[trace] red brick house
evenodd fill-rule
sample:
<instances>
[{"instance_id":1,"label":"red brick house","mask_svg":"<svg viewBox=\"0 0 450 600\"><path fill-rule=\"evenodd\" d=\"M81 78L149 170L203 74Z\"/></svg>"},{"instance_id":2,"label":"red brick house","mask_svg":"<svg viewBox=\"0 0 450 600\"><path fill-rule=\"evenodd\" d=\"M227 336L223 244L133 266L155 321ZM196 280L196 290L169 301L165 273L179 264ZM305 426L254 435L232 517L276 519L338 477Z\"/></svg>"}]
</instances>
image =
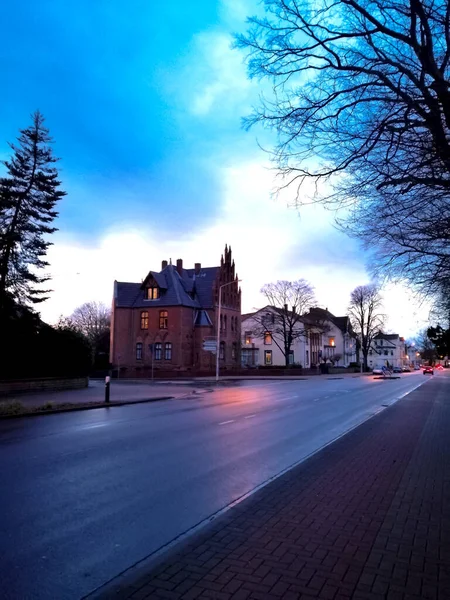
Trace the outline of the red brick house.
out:
<instances>
[{"instance_id":1,"label":"red brick house","mask_svg":"<svg viewBox=\"0 0 450 600\"><path fill-rule=\"evenodd\" d=\"M203 268L200 263L196 263L194 268L188 269L183 268L183 261L179 258L175 266L163 260L160 271L150 271L142 283L114 282L114 295L112 308L110 360L115 370L120 368L120 377L151 376L152 361L155 375L171 371L214 372L216 355L203 350L203 341L215 339L217 332L217 315L219 287L225 284L231 283L222 289L220 367L227 370L240 367L241 292L230 247L226 247L219 266Z\"/></svg>"}]
</instances>

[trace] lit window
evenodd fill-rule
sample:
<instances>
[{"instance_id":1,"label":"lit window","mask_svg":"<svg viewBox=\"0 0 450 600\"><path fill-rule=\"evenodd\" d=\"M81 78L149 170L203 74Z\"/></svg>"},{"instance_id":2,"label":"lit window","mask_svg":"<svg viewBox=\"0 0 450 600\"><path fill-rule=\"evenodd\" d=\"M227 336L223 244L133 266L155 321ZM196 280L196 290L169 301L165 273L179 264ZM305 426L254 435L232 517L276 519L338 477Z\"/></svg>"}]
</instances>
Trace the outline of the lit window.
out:
<instances>
[{"instance_id":1,"label":"lit window","mask_svg":"<svg viewBox=\"0 0 450 600\"><path fill-rule=\"evenodd\" d=\"M151 287L148 287L147 290L147 299L150 300L154 300L159 298L159 288L155 286Z\"/></svg>"},{"instance_id":2,"label":"lit window","mask_svg":"<svg viewBox=\"0 0 450 600\"><path fill-rule=\"evenodd\" d=\"M148 325L149 321L148 311L142 311L140 317L140 325L141 329L148 329Z\"/></svg>"},{"instance_id":3,"label":"lit window","mask_svg":"<svg viewBox=\"0 0 450 600\"><path fill-rule=\"evenodd\" d=\"M250 345L252 343L252 339L251 335L252 335L250 331L246 331L248 332L245 332L245 343L246 345Z\"/></svg>"},{"instance_id":4,"label":"lit window","mask_svg":"<svg viewBox=\"0 0 450 600\"><path fill-rule=\"evenodd\" d=\"M329 337L329 341L328 345L334 347L335 345L335 338L333 337Z\"/></svg>"},{"instance_id":5,"label":"lit window","mask_svg":"<svg viewBox=\"0 0 450 600\"><path fill-rule=\"evenodd\" d=\"M159 328L162 329L167 329L168 327L168 311L162 310L159 314Z\"/></svg>"},{"instance_id":6,"label":"lit window","mask_svg":"<svg viewBox=\"0 0 450 600\"><path fill-rule=\"evenodd\" d=\"M136 346L136 360L142 360L142 354L143 344L141 343L137 343Z\"/></svg>"},{"instance_id":7,"label":"lit window","mask_svg":"<svg viewBox=\"0 0 450 600\"><path fill-rule=\"evenodd\" d=\"M164 344L166 345L165 346L164 359L169 361L172 360L172 343L168 342Z\"/></svg>"},{"instance_id":8,"label":"lit window","mask_svg":"<svg viewBox=\"0 0 450 600\"><path fill-rule=\"evenodd\" d=\"M272 334L269 332L265 332L264 337L264 345L272 345Z\"/></svg>"},{"instance_id":9,"label":"lit window","mask_svg":"<svg viewBox=\"0 0 450 600\"><path fill-rule=\"evenodd\" d=\"M220 355L219 353L220 359L224 360L225 358L225 342L221 341L223 342L220 342Z\"/></svg>"},{"instance_id":10,"label":"lit window","mask_svg":"<svg viewBox=\"0 0 450 600\"><path fill-rule=\"evenodd\" d=\"M264 352L264 364L267 365L272 365L272 352L271 350L267 350L265 351Z\"/></svg>"},{"instance_id":11,"label":"lit window","mask_svg":"<svg viewBox=\"0 0 450 600\"><path fill-rule=\"evenodd\" d=\"M161 360L162 356L162 344L160 343L155 343L154 346L154 356L155 360Z\"/></svg>"}]
</instances>

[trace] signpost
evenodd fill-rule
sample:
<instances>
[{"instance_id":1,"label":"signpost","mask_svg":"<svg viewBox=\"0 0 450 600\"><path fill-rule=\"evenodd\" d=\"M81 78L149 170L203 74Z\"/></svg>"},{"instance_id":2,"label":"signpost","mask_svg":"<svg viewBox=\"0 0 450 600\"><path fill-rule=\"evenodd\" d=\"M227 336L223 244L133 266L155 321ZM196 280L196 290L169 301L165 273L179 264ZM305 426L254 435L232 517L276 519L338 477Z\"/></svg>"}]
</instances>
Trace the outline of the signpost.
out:
<instances>
[{"instance_id":1,"label":"signpost","mask_svg":"<svg viewBox=\"0 0 450 600\"><path fill-rule=\"evenodd\" d=\"M203 350L206 351L216 354L217 352L217 344L216 340L204 340L203 345Z\"/></svg>"}]
</instances>

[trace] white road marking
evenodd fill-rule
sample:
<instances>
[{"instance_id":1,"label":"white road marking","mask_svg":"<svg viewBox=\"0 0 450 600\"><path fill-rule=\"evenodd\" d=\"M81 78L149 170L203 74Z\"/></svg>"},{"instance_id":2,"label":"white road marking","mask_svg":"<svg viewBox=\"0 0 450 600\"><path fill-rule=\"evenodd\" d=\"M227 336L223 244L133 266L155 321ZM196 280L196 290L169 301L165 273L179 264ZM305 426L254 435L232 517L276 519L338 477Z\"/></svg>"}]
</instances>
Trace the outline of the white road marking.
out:
<instances>
[{"instance_id":1,"label":"white road marking","mask_svg":"<svg viewBox=\"0 0 450 600\"><path fill-rule=\"evenodd\" d=\"M243 418L247 419L252 418L256 416L255 414L251 414L253 415L248 415Z\"/></svg>"},{"instance_id":2,"label":"white road marking","mask_svg":"<svg viewBox=\"0 0 450 600\"><path fill-rule=\"evenodd\" d=\"M219 425L223 425L235 422L235 420L226 420L228 421L220 422Z\"/></svg>"}]
</instances>

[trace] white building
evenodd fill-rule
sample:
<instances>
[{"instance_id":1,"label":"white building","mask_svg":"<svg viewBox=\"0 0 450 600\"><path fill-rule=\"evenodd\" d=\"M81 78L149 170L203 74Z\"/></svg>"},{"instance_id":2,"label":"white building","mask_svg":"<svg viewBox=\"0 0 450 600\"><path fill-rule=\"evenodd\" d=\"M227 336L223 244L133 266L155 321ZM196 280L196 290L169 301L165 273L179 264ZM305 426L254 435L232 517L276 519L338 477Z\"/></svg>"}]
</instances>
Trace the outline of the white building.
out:
<instances>
[{"instance_id":1,"label":"white building","mask_svg":"<svg viewBox=\"0 0 450 600\"><path fill-rule=\"evenodd\" d=\"M397 334L385 334L381 332L375 336L369 349L368 362L369 368L381 367L382 366L401 367L414 361L410 361L406 354L405 339Z\"/></svg>"},{"instance_id":2,"label":"white building","mask_svg":"<svg viewBox=\"0 0 450 600\"><path fill-rule=\"evenodd\" d=\"M336 317L327 310L315 308L300 318L297 325L297 334L292 344L289 359L289 365L299 365L306 368L326 362L341 366L347 366L352 362L356 362L356 338L352 330L348 317ZM275 320L273 316L278 309L268 306L253 313L242 315L241 324L242 341L241 356L241 363L243 367L272 366L285 366L286 362L283 350L283 336L272 333L271 325ZM263 321L264 327L260 327Z\"/></svg>"}]
</instances>

